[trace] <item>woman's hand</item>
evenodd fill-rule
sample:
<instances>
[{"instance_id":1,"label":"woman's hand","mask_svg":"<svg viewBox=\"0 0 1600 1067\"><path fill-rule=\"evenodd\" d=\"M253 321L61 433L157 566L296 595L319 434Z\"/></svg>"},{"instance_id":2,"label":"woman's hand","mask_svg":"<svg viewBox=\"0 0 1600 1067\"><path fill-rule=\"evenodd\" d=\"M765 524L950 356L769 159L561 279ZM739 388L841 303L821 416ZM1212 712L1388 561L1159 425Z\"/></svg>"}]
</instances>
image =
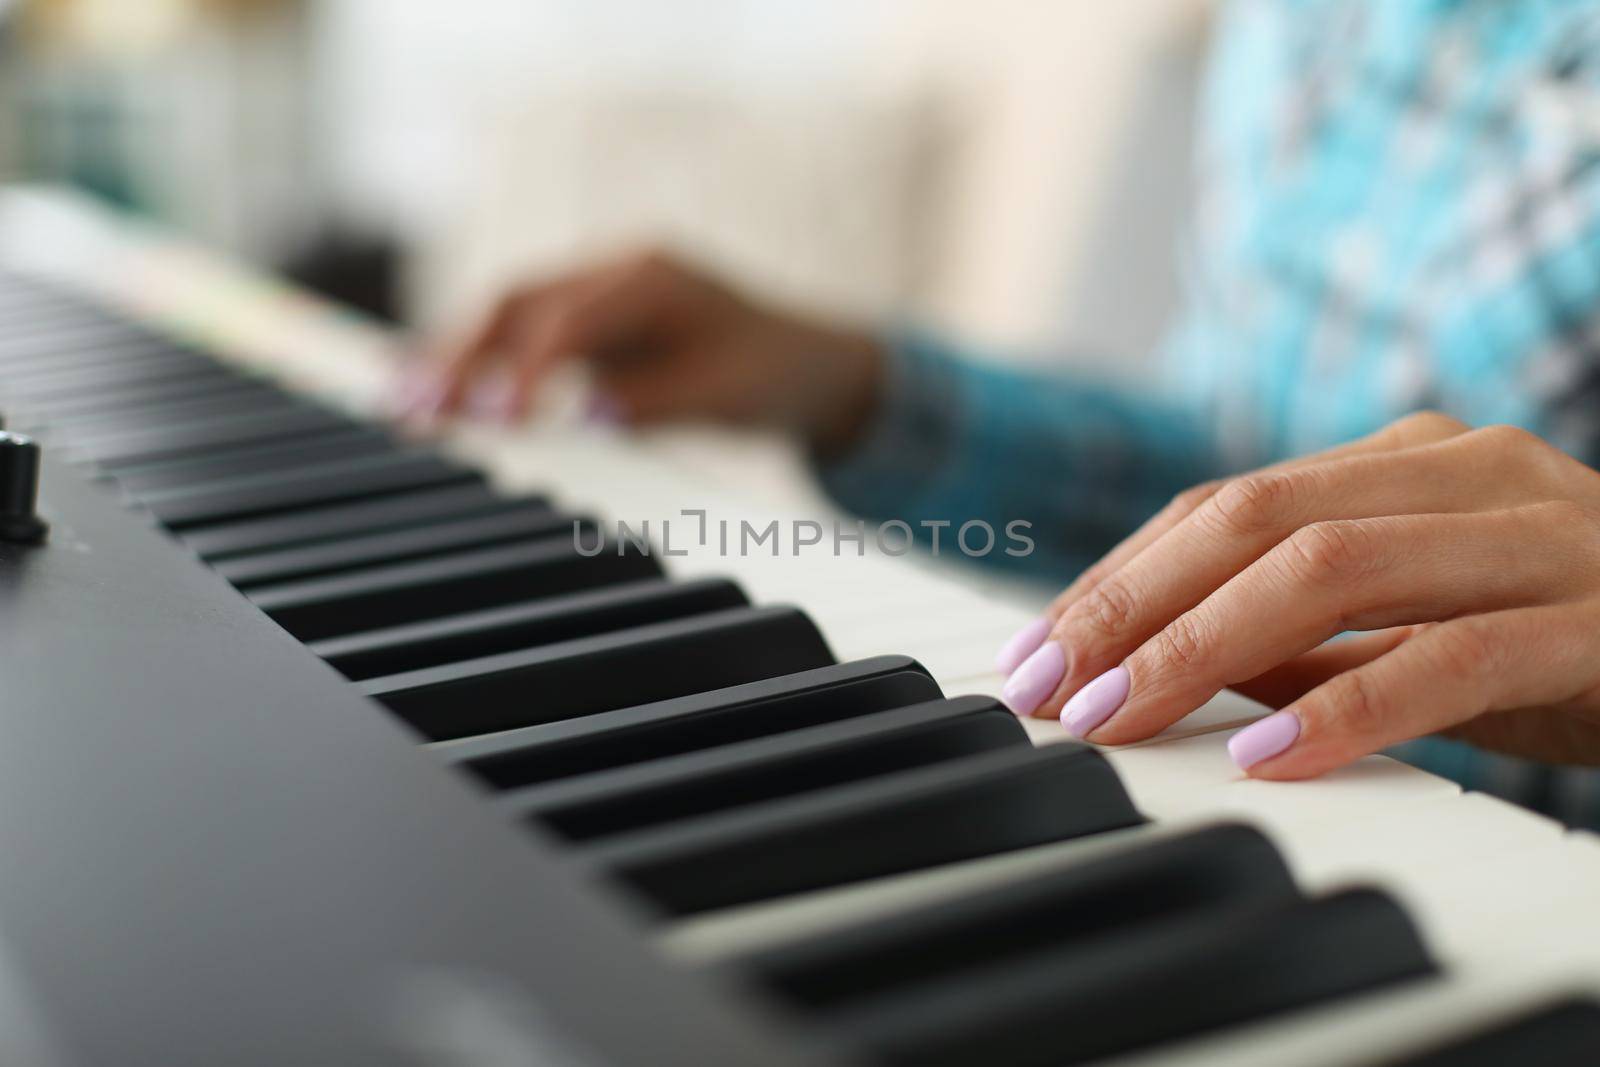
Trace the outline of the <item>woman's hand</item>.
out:
<instances>
[{"instance_id":1,"label":"woman's hand","mask_svg":"<svg viewBox=\"0 0 1600 1067\"><path fill-rule=\"evenodd\" d=\"M1446 416L1421 413L1344 448L1186 492L1067 589L1040 620L1002 650L1002 669L1014 668L1003 696L1018 714L1059 715L1072 735L1116 745L1152 736L1229 687L1281 710L1234 735L1229 751L1252 776L1286 780L1316 775L1402 740L1439 732L1509 753L1558 762L1600 763L1600 474L1522 430L1506 427L1473 430ZM1370 631L1362 636L1324 644L1345 631Z\"/></svg>"},{"instance_id":2,"label":"woman's hand","mask_svg":"<svg viewBox=\"0 0 1600 1067\"><path fill-rule=\"evenodd\" d=\"M883 362L881 347L871 336L831 327L757 304L703 272L660 252L645 252L595 265L509 292L468 336L433 360L409 384L401 407L410 416L431 419L460 411L477 385L494 379L502 388L490 398L491 413L509 421L521 418L547 374L564 359L584 358L593 370L596 409L608 419L629 424L695 419L774 426L794 431L823 451L842 449L862 426L876 401Z\"/></svg>"}]
</instances>

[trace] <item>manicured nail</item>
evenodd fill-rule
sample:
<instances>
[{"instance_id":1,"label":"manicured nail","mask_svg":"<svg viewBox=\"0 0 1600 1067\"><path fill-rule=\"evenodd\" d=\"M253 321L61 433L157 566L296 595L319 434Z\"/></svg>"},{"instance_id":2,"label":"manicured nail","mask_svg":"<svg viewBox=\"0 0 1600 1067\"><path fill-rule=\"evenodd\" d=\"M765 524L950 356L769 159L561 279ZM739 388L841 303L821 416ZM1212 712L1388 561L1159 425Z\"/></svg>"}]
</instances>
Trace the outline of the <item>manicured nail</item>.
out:
<instances>
[{"instance_id":1,"label":"manicured nail","mask_svg":"<svg viewBox=\"0 0 1600 1067\"><path fill-rule=\"evenodd\" d=\"M498 381L474 382L467 391L463 404L464 409L474 417L485 418L493 418L497 416L504 401L505 383Z\"/></svg>"},{"instance_id":2,"label":"manicured nail","mask_svg":"<svg viewBox=\"0 0 1600 1067\"><path fill-rule=\"evenodd\" d=\"M514 389L508 386L503 386L495 391L491 399L490 416L505 425L514 425L520 423L524 413L520 399Z\"/></svg>"},{"instance_id":3,"label":"manicured nail","mask_svg":"<svg viewBox=\"0 0 1600 1067\"><path fill-rule=\"evenodd\" d=\"M1071 698L1064 707L1061 716L1061 723L1073 737L1082 739L1104 722L1124 704L1130 689L1131 678L1127 667L1119 665L1090 681Z\"/></svg>"},{"instance_id":4,"label":"manicured nail","mask_svg":"<svg viewBox=\"0 0 1600 1067\"><path fill-rule=\"evenodd\" d=\"M447 386L442 380L427 374L417 374L402 386L398 403L401 415L418 419L431 419L442 411L448 392Z\"/></svg>"},{"instance_id":5,"label":"manicured nail","mask_svg":"<svg viewBox=\"0 0 1600 1067\"><path fill-rule=\"evenodd\" d=\"M425 395L431 380L426 374L416 371L409 371L395 379L386 398L386 406L390 413L397 416L412 414Z\"/></svg>"},{"instance_id":6,"label":"manicured nail","mask_svg":"<svg viewBox=\"0 0 1600 1067\"><path fill-rule=\"evenodd\" d=\"M623 422L623 411L621 405L613 398L601 393L594 393L589 396L585 406L585 419L592 424L611 427L620 426Z\"/></svg>"},{"instance_id":7,"label":"manicured nail","mask_svg":"<svg viewBox=\"0 0 1600 1067\"><path fill-rule=\"evenodd\" d=\"M414 410L416 415L423 418L430 419L439 417L444 411L448 395L448 388L441 383L431 387L422 394Z\"/></svg>"},{"instance_id":8,"label":"manicured nail","mask_svg":"<svg viewBox=\"0 0 1600 1067\"><path fill-rule=\"evenodd\" d=\"M1002 689L1001 700L1015 714L1022 716L1031 713L1053 691L1064 675L1066 666L1065 655L1061 646L1054 642L1047 642L1035 651L1018 666Z\"/></svg>"},{"instance_id":9,"label":"manicured nail","mask_svg":"<svg viewBox=\"0 0 1600 1067\"><path fill-rule=\"evenodd\" d=\"M1300 720L1292 711L1282 710L1264 718L1239 731L1228 742L1229 755L1242 770L1285 752L1297 739L1300 732Z\"/></svg>"},{"instance_id":10,"label":"manicured nail","mask_svg":"<svg viewBox=\"0 0 1600 1067\"><path fill-rule=\"evenodd\" d=\"M1012 636L1002 647L996 655L995 663L998 671L1008 675L1018 667L1023 660L1039 648L1050 632L1052 622L1047 618L1039 618L1029 623Z\"/></svg>"}]
</instances>

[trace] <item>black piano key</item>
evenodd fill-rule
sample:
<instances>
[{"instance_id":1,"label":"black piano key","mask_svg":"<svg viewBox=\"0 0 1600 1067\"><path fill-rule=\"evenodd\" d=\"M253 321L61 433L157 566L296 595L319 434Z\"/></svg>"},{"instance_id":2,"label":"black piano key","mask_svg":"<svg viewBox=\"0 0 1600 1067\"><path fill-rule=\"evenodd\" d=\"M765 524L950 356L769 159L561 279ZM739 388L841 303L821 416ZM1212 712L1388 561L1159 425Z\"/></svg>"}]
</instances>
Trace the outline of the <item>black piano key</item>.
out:
<instances>
[{"instance_id":1,"label":"black piano key","mask_svg":"<svg viewBox=\"0 0 1600 1067\"><path fill-rule=\"evenodd\" d=\"M185 531L180 535L185 544L203 559L214 561L249 553L315 543L347 536L397 529L473 515L494 514L536 502L549 504L541 497L504 498L484 484L478 483L405 493L351 504L337 504L298 511L289 515L246 520Z\"/></svg>"},{"instance_id":2,"label":"black piano key","mask_svg":"<svg viewBox=\"0 0 1600 1067\"><path fill-rule=\"evenodd\" d=\"M5 393L39 411L85 414L113 403L137 402L143 396L175 395L238 383L269 384L262 376L180 350L168 349L108 356L103 363L86 362L23 376L6 375Z\"/></svg>"},{"instance_id":3,"label":"black piano key","mask_svg":"<svg viewBox=\"0 0 1600 1067\"><path fill-rule=\"evenodd\" d=\"M46 425L43 432L72 449L93 450L106 441L156 428L178 431L211 427L231 428L235 420L270 416L284 418L303 412L320 412L324 410L312 401L270 390L251 394L181 398L149 407L132 407Z\"/></svg>"},{"instance_id":4,"label":"black piano key","mask_svg":"<svg viewBox=\"0 0 1600 1067\"><path fill-rule=\"evenodd\" d=\"M87 345L65 344L42 346L32 355L18 354L9 359L0 358L0 369L4 370L7 381L26 380L39 376L61 373L82 373L134 364L159 364L176 359L189 361L192 366L216 365L216 361L199 351L152 335L131 336L119 344Z\"/></svg>"},{"instance_id":5,"label":"black piano key","mask_svg":"<svg viewBox=\"0 0 1600 1067\"><path fill-rule=\"evenodd\" d=\"M552 643L749 604L746 596L734 582L709 578L680 582L649 580L545 599L313 642L309 648L350 679L361 680Z\"/></svg>"},{"instance_id":6,"label":"black piano key","mask_svg":"<svg viewBox=\"0 0 1600 1067\"><path fill-rule=\"evenodd\" d=\"M253 442L279 440L289 436L348 429L353 424L351 420L330 410L309 406L302 409L274 410L249 415L171 426L152 426L86 441L74 440L69 443L69 452L77 457L110 467L203 455L225 448Z\"/></svg>"},{"instance_id":7,"label":"black piano key","mask_svg":"<svg viewBox=\"0 0 1600 1067\"><path fill-rule=\"evenodd\" d=\"M1436 970L1407 916L1393 900L1374 890L1352 890L1316 900L1248 898L1196 914L1150 920L1119 936L1052 947L1026 957L917 985L899 995L888 994L843 1007L830 1015L823 1034L860 1051L867 1060L893 1067L955 1067L981 1061L1033 1067L1083 1064L1431 976Z\"/></svg>"},{"instance_id":8,"label":"black piano key","mask_svg":"<svg viewBox=\"0 0 1600 1067\"><path fill-rule=\"evenodd\" d=\"M1571 999L1522 1018L1452 1043L1444 1047L1395 1062L1391 1067L1591 1067L1600 1057L1600 1004L1590 999Z\"/></svg>"},{"instance_id":9,"label":"black piano key","mask_svg":"<svg viewBox=\"0 0 1600 1067\"><path fill-rule=\"evenodd\" d=\"M79 399L91 398L108 403L104 409L66 417L52 417L45 414L42 404L22 399L7 401L10 408L23 416L38 433L64 445L91 446L101 439L158 427L168 428L215 419L251 414L250 406L254 404L262 410L312 409L316 406L309 400L263 391L230 391L183 395L149 403L125 402L121 390L77 393ZM200 383L234 383L234 379L208 377L185 380Z\"/></svg>"},{"instance_id":10,"label":"black piano key","mask_svg":"<svg viewBox=\"0 0 1600 1067\"><path fill-rule=\"evenodd\" d=\"M490 786L506 789L552 781L824 724L938 699L942 695L937 684L920 664L906 656L880 656L562 722L549 723L435 746L435 753L469 771Z\"/></svg>"},{"instance_id":11,"label":"black piano key","mask_svg":"<svg viewBox=\"0 0 1600 1067\"><path fill-rule=\"evenodd\" d=\"M622 836L581 847L582 860L633 889L666 915L681 916L968 860L1138 825L1143 822L1109 764L1092 747L1063 744L1034 749L1004 750Z\"/></svg>"},{"instance_id":12,"label":"black piano key","mask_svg":"<svg viewBox=\"0 0 1600 1067\"><path fill-rule=\"evenodd\" d=\"M503 795L500 809L518 818L533 819L567 841L587 841L859 781L994 750L1030 746L1029 737L1017 717L990 697L969 696L901 708L778 735L526 788Z\"/></svg>"},{"instance_id":13,"label":"black piano key","mask_svg":"<svg viewBox=\"0 0 1600 1067\"><path fill-rule=\"evenodd\" d=\"M391 440L388 447L371 454L347 455L331 444L317 451L324 438L298 435L279 435L253 441L230 450L198 454L146 464L120 464L106 470L109 476L121 482L123 473L132 474L130 481L137 484L140 467L145 471L186 468L199 470L201 477L175 485L153 485L149 492L137 494L157 501L205 496L238 490L248 490L294 481L324 470L360 470L370 467L384 468L405 460L440 458L434 450ZM312 455L280 467L269 463L265 469L248 469L248 456L271 455L276 449L313 448ZM352 420L347 422L336 434L341 435L356 431L373 432L372 428ZM229 464L246 459L246 469L230 474ZM220 462L220 473L207 474L206 463Z\"/></svg>"},{"instance_id":14,"label":"black piano key","mask_svg":"<svg viewBox=\"0 0 1600 1067\"><path fill-rule=\"evenodd\" d=\"M825 1017L831 1010L858 1008L870 998L995 967L1064 945L1091 945L1179 915L1200 915L1250 898L1289 900L1300 895L1278 849L1260 832L1250 827L1228 823L1128 847L1069 867L891 915L883 915L724 960L719 966L778 993L799 1011Z\"/></svg>"},{"instance_id":15,"label":"black piano key","mask_svg":"<svg viewBox=\"0 0 1600 1067\"><path fill-rule=\"evenodd\" d=\"M171 530L189 527L266 515L342 501L352 501L411 490L480 481L480 474L426 450L406 450L319 464L291 474L258 475L179 489L158 490L138 497L140 504Z\"/></svg>"},{"instance_id":16,"label":"black piano key","mask_svg":"<svg viewBox=\"0 0 1600 1067\"><path fill-rule=\"evenodd\" d=\"M91 299L80 290L50 280L37 274L0 269L0 311L8 315L15 314L24 322L32 322L36 316L75 313L86 318L110 318L111 314L100 301Z\"/></svg>"},{"instance_id":17,"label":"black piano key","mask_svg":"<svg viewBox=\"0 0 1600 1067\"><path fill-rule=\"evenodd\" d=\"M523 509L432 524L413 529L370 534L318 544L236 557L215 563L216 571L240 589L325 576L359 568L424 559L460 551L551 538L582 538L583 544L593 543L600 535L595 521L534 505Z\"/></svg>"},{"instance_id":18,"label":"black piano key","mask_svg":"<svg viewBox=\"0 0 1600 1067\"><path fill-rule=\"evenodd\" d=\"M63 290L41 286L30 280L13 288L9 282L0 289L0 337L19 335L42 329L61 329L75 326L116 324L128 328L127 320L106 310L103 305L92 303Z\"/></svg>"},{"instance_id":19,"label":"black piano key","mask_svg":"<svg viewBox=\"0 0 1600 1067\"><path fill-rule=\"evenodd\" d=\"M17 334L47 326L54 328L72 324L111 322L114 318L101 308L56 290L41 287L31 282L8 282L0 290L0 337Z\"/></svg>"},{"instance_id":20,"label":"black piano key","mask_svg":"<svg viewBox=\"0 0 1600 1067\"><path fill-rule=\"evenodd\" d=\"M60 324L89 321L108 321L111 317L101 310L79 301L66 298L57 293L27 285L7 281L0 289L0 338L47 326L56 327Z\"/></svg>"},{"instance_id":21,"label":"black piano key","mask_svg":"<svg viewBox=\"0 0 1600 1067\"><path fill-rule=\"evenodd\" d=\"M36 276L7 274L8 280L0 292L0 321L7 332L15 333L37 328L39 324L48 324L53 328L75 323L101 325L115 324L124 328L132 328L129 320L123 315L110 311L103 301L86 296L78 291L42 280Z\"/></svg>"},{"instance_id":22,"label":"black piano key","mask_svg":"<svg viewBox=\"0 0 1600 1067\"><path fill-rule=\"evenodd\" d=\"M173 488L304 467L336 457L340 459L392 451L398 447L392 437L376 428L353 425L347 429L306 438L291 437L244 448L224 450L201 458L126 466L109 473L124 491L137 495L165 488Z\"/></svg>"},{"instance_id":23,"label":"black piano key","mask_svg":"<svg viewBox=\"0 0 1600 1067\"><path fill-rule=\"evenodd\" d=\"M551 645L363 681L358 686L430 740L442 740L579 717L806 670L832 663L834 659L812 621L795 607L773 606L732 609L637 627Z\"/></svg>"},{"instance_id":24,"label":"black piano key","mask_svg":"<svg viewBox=\"0 0 1600 1067\"><path fill-rule=\"evenodd\" d=\"M185 355L198 362L209 362L206 357L192 350L152 337L125 344L96 347L47 348L32 357L7 360L0 358L0 370L7 378L47 371L84 370L113 366L164 361L174 354Z\"/></svg>"},{"instance_id":25,"label":"black piano key","mask_svg":"<svg viewBox=\"0 0 1600 1067\"><path fill-rule=\"evenodd\" d=\"M80 396L99 396L114 397L129 392L137 392L157 382L232 380L238 373L220 364L198 361L186 355L174 354L157 359L120 362L97 367L56 370L25 376L8 376L3 393L8 402L44 404L52 400Z\"/></svg>"},{"instance_id":26,"label":"black piano key","mask_svg":"<svg viewBox=\"0 0 1600 1067\"><path fill-rule=\"evenodd\" d=\"M229 398L257 397L264 400L276 392L276 387L254 378L193 378L149 383L146 388L129 390L117 396L82 396L14 407L26 416L30 424L47 428L81 426L108 415L142 411L148 413L172 404Z\"/></svg>"},{"instance_id":27,"label":"black piano key","mask_svg":"<svg viewBox=\"0 0 1600 1067\"><path fill-rule=\"evenodd\" d=\"M0 367L8 370L48 363L73 353L110 351L117 352L130 351L170 343L150 332L120 323L65 323L41 324L31 329L6 331L0 338Z\"/></svg>"},{"instance_id":28,"label":"black piano key","mask_svg":"<svg viewBox=\"0 0 1600 1067\"><path fill-rule=\"evenodd\" d=\"M288 631L305 642L386 627L661 575L659 561L631 544L607 546L597 555L584 557L570 541L559 541L469 551L426 561L377 567L344 575L259 588L249 593L250 599Z\"/></svg>"}]
</instances>

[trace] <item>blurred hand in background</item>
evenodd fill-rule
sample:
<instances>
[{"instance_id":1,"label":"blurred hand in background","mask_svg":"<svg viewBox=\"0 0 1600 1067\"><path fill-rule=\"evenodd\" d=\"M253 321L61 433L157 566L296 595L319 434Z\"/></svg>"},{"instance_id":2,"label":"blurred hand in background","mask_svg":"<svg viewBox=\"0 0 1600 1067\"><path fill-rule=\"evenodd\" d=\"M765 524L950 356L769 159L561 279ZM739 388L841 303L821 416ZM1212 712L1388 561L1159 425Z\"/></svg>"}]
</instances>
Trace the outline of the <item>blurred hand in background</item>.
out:
<instances>
[{"instance_id":1,"label":"blurred hand in background","mask_svg":"<svg viewBox=\"0 0 1600 1067\"><path fill-rule=\"evenodd\" d=\"M460 342L445 347L410 376L401 394L402 411L415 420L434 420L470 409L508 421L522 419L552 370L569 360L583 360L593 379L592 414L604 420L636 426L692 419L787 430L823 454L841 451L859 434L877 400L884 361L882 346L871 334L831 325L761 303L689 263L662 252L646 251L604 261L511 289Z\"/></svg>"}]
</instances>

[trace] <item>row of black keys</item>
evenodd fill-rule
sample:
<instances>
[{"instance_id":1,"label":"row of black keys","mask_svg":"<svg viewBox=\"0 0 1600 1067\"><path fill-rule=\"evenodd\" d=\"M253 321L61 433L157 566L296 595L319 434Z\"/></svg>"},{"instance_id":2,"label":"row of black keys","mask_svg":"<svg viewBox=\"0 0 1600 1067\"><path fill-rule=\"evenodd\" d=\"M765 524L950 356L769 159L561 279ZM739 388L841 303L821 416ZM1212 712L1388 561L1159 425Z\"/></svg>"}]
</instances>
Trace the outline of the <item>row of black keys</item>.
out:
<instances>
[{"instance_id":1,"label":"row of black keys","mask_svg":"<svg viewBox=\"0 0 1600 1067\"><path fill-rule=\"evenodd\" d=\"M836 665L813 624L795 608L752 607L736 584L720 580L666 582L654 558L627 544L589 555L599 529L540 498L504 499L473 471L70 299L17 289L0 298L0 399L24 427L70 449L298 638L415 729L496 795L495 804L563 843L573 860L632 889L659 916L689 915L1132 827L1142 822L1106 761L1082 746L1033 750L1015 719L988 698L945 699L921 666L898 656ZM1388 897L1360 890L1314 900L1300 895L1272 846L1251 830L1226 826L1128 850L1111 858L727 965L744 982L753 977L840 1045L888 1063L1076 1063L1427 975L1434 971L1408 920Z\"/></svg>"}]
</instances>

